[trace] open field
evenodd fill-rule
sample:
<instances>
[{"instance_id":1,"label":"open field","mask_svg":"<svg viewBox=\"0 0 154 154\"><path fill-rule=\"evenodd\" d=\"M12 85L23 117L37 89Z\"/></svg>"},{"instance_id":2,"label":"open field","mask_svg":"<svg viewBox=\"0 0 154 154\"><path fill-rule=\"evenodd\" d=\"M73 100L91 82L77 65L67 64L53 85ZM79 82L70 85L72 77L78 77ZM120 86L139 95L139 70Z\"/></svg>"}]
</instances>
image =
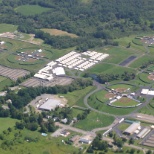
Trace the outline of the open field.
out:
<instances>
[{"instance_id":1,"label":"open field","mask_svg":"<svg viewBox=\"0 0 154 154\"><path fill-rule=\"evenodd\" d=\"M144 82L149 83L151 83L152 82L154 78L153 75L149 75L148 73L142 73L140 74L139 75L139 79Z\"/></svg>"},{"instance_id":2,"label":"open field","mask_svg":"<svg viewBox=\"0 0 154 154\"><path fill-rule=\"evenodd\" d=\"M154 116L154 108L152 108L148 103L148 106L144 107L143 108L139 110L139 113L145 114L152 115Z\"/></svg>"},{"instance_id":3,"label":"open field","mask_svg":"<svg viewBox=\"0 0 154 154\"><path fill-rule=\"evenodd\" d=\"M99 114L95 112L92 112L92 111L87 115L86 119L82 120L78 121L80 122L75 123L75 124L74 126L81 129L90 131L91 130L95 128L104 127L110 125L114 120L114 118L110 116L106 116L101 114Z\"/></svg>"},{"instance_id":4,"label":"open field","mask_svg":"<svg viewBox=\"0 0 154 154\"><path fill-rule=\"evenodd\" d=\"M71 106L75 105L85 107L83 103L83 99L86 94L87 94L92 90L93 90L94 87L93 86L89 86L89 87L84 88L86 89L76 90L77 91L66 93L68 94L63 94L63 95L68 101L68 105Z\"/></svg>"},{"instance_id":5,"label":"open field","mask_svg":"<svg viewBox=\"0 0 154 154\"><path fill-rule=\"evenodd\" d=\"M15 123L19 120L8 118L0 118L0 125L1 123L0 128L0 134L5 130L6 130L10 127L11 128L15 126Z\"/></svg>"},{"instance_id":6,"label":"open field","mask_svg":"<svg viewBox=\"0 0 154 154\"><path fill-rule=\"evenodd\" d=\"M56 29L49 29L43 28L45 29L40 29L43 31L50 34L50 35L59 36L69 36L73 38L79 37L75 34L69 33L68 32Z\"/></svg>"},{"instance_id":7,"label":"open field","mask_svg":"<svg viewBox=\"0 0 154 154\"><path fill-rule=\"evenodd\" d=\"M100 111L116 115L125 115L131 113L134 109L135 111L136 107L134 108L116 108L109 106L106 104L101 102L95 98L95 94L93 94L88 100L88 104L92 107Z\"/></svg>"},{"instance_id":8,"label":"open field","mask_svg":"<svg viewBox=\"0 0 154 154\"><path fill-rule=\"evenodd\" d=\"M26 16L40 14L42 13L50 10L50 8L40 7L42 6L36 5L24 5L17 7L15 10L16 12L21 13L21 14Z\"/></svg>"},{"instance_id":9,"label":"open field","mask_svg":"<svg viewBox=\"0 0 154 154\"><path fill-rule=\"evenodd\" d=\"M111 86L108 88L114 89L115 89L115 90L119 88L123 88L127 90L129 87L131 89L133 86L126 84L116 84Z\"/></svg>"},{"instance_id":10,"label":"open field","mask_svg":"<svg viewBox=\"0 0 154 154\"><path fill-rule=\"evenodd\" d=\"M5 77L1 76L0 77L0 92L2 90L7 86L8 86L12 85L12 81L9 79Z\"/></svg>"},{"instance_id":11,"label":"open field","mask_svg":"<svg viewBox=\"0 0 154 154\"><path fill-rule=\"evenodd\" d=\"M96 50L99 52L101 52L109 54L109 57L104 60L104 62L112 63L115 64L119 64L129 57L133 55L136 56L138 56L138 51L137 53L133 51L129 50L125 48L119 47L111 47L107 48L101 48L103 49L99 48Z\"/></svg>"},{"instance_id":12,"label":"open field","mask_svg":"<svg viewBox=\"0 0 154 154\"><path fill-rule=\"evenodd\" d=\"M134 69L122 67L120 66L116 66L111 64L103 63L105 62L98 64L94 66L86 71L87 72L92 74L93 73L98 74L102 73L105 74L109 74L115 72L118 74L123 74L125 71L130 72L134 72Z\"/></svg>"},{"instance_id":13,"label":"open field","mask_svg":"<svg viewBox=\"0 0 154 154\"><path fill-rule=\"evenodd\" d=\"M139 103L126 97L122 97L121 99L113 103L114 106L119 106L123 107L130 106L134 106L138 104Z\"/></svg>"},{"instance_id":14,"label":"open field","mask_svg":"<svg viewBox=\"0 0 154 154\"><path fill-rule=\"evenodd\" d=\"M9 32L13 32L17 30L17 26L16 25L6 24L0 24L0 33Z\"/></svg>"},{"instance_id":15,"label":"open field","mask_svg":"<svg viewBox=\"0 0 154 154\"><path fill-rule=\"evenodd\" d=\"M8 140L6 141L11 141L15 138L14 135L16 133L18 135L15 140L16 143L12 145L8 146L12 148L10 148L4 149L0 148L0 153L7 154L12 154L12 150L13 152L14 153L19 154L23 153L24 154L59 154L57 153L64 154L69 153L78 152L78 149L70 145L67 145L61 142L66 139L63 137L54 138L54 139L50 137L50 134L46 137L41 136L41 133L40 133L36 131L30 131L25 129L20 131L20 136L19 134L19 130L13 130L10 134L5 137ZM29 138L30 142L26 141L25 137L28 138ZM1 144L3 142L1 141L0 141Z\"/></svg>"},{"instance_id":16,"label":"open field","mask_svg":"<svg viewBox=\"0 0 154 154\"><path fill-rule=\"evenodd\" d=\"M129 127L131 125L127 123L122 122L124 123L121 123L118 127L119 130L123 131Z\"/></svg>"}]
</instances>

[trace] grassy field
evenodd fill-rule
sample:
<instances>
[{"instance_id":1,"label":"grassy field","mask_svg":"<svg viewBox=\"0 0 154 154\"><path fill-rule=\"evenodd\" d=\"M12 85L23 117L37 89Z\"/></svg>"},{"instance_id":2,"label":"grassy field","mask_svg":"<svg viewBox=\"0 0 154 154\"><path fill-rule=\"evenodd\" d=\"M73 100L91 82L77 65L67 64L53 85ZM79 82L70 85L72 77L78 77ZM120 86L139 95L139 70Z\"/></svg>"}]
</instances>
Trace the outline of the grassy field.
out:
<instances>
[{"instance_id":1,"label":"grassy field","mask_svg":"<svg viewBox=\"0 0 154 154\"><path fill-rule=\"evenodd\" d=\"M148 61L153 59L153 55L147 55L143 56L140 58L136 60L131 64L129 66L133 68L138 68L142 66L142 64L147 63L145 62L149 62Z\"/></svg>"},{"instance_id":2,"label":"grassy field","mask_svg":"<svg viewBox=\"0 0 154 154\"><path fill-rule=\"evenodd\" d=\"M16 8L15 9L16 12L21 13L21 14L26 16L40 14L42 13L50 10L50 8L40 7L42 6L36 5L23 5L21 6L20 6Z\"/></svg>"},{"instance_id":3,"label":"grassy field","mask_svg":"<svg viewBox=\"0 0 154 154\"><path fill-rule=\"evenodd\" d=\"M138 104L138 102L135 101L130 99L126 98L125 99L124 98L121 98L121 99L113 103L114 106L121 106L121 107L126 107L126 106L134 106ZM127 99L125 100L125 99ZM126 101L126 102L125 102Z\"/></svg>"},{"instance_id":4,"label":"grassy field","mask_svg":"<svg viewBox=\"0 0 154 154\"><path fill-rule=\"evenodd\" d=\"M10 86L12 83L13 82L9 79L5 77L1 76L0 77L0 91L2 91L6 86Z\"/></svg>"},{"instance_id":5,"label":"grassy field","mask_svg":"<svg viewBox=\"0 0 154 154\"><path fill-rule=\"evenodd\" d=\"M152 83L154 81L149 79L148 78L149 74L145 73L141 73L140 75L139 73L139 79L144 82L148 83Z\"/></svg>"},{"instance_id":6,"label":"grassy field","mask_svg":"<svg viewBox=\"0 0 154 154\"><path fill-rule=\"evenodd\" d=\"M101 114L99 114L95 112L93 112L91 111L86 118L86 119L78 121L80 122L75 123L75 124L74 126L81 129L89 131L96 128L103 127L110 125L114 120L114 118L110 116L106 116Z\"/></svg>"},{"instance_id":7,"label":"grassy field","mask_svg":"<svg viewBox=\"0 0 154 154\"><path fill-rule=\"evenodd\" d=\"M120 63L132 55L134 55L138 56L138 51L137 53L133 51L129 50L125 48L119 47L110 47L106 48L99 48L95 51L106 53L110 54L108 55L110 56L103 61L104 62L112 63L114 64L118 64Z\"/></svg>"},{"instance_id":8,"label":"grassy field","mask_svg":"<svg viewBox=\"0 0 154 154\"><path fill-rule=\"evenodd\" d=\"M105 96L107 93L108 95L108 92L104 90L102 91L102 90L95 93L95 98L96 98L102 102L107 102L105 101L110 100L106 97Z\"/></svg>"},{"instance_id":9,"label":"grassy field","mask_svg":"<svg viewBox=\"0 0 154 154\"><path fill-rule=\"evenodd\" d=\"M119 130L123 131L129 127L131 125L127 123L121 123L118 127Z\"/></svg>"},{"instance_id":10,"label":"grassy field","mask_svg":"<svg viewBox=\"0 0 154 154\"><path fill-rule=\"evenodd\" d=\"M85 95L89 93L90 91L94 89L94 87L92 86L88 86L90 87L86 87L85 89L73 91L74 92L70 92L64 95L63 95L68 101L69 106L77 105L80 106L85 107L83 103L83 99Z\"/></svg>"},{"instance_id":11,"label":"grassy field","mask_svg":"<svg viewBox=\"0 0 154 154\"><path fill-rule=\"evenodd\" d=\"M154 108L153 108L149 105L147 106L146 106L139 110L139 113L148 114L149 115L153 115L154 117Z\"/></svg>"},{"instance_id":12,"label":"grassy field","mask_svg":"<svg viewBox=\"0 0 154 154\"><path fill-rule=\"evenodd\" d=\"M15 126L15 123L19 120L8 118L0 118L0 133L1 133L5 130L7 130L10 126L11 128Z\"/></svg>"},{"instance_id":13,"label":"grassy field","mask_svg":"<svg viewBox=\"0 0 154 154\"><path fill-rule=\"evenodd\" d=\"M6 24L0 24L0 33L9 32L13 32L17 30L17 26L16 25Z\"/></svg>"},{"instance_id":14,"label":"grassy field","mask_svg":"<svg viewBox=\"0 0 154 154\"><path fill-rule=\"evenodd\" d=\"M95 98L95 94L93 94L88 100L88 104L92 107L100 111L116 115L125 115L131 113L132 111L136 109L136 107L134 108L116 108L109 106L104 103L101 102Z\"/></svg>"},{"instance_id":15,"label":"grassy field","mask_svg":"<svg viewBox=\"0 0 154 154\"><path fill-rule=\"evenodd\" d=\"M110 64L105 63L101 62L103 63L98 64L91 68L86 71L87 72L93 74L93 73L96 74L100 74L101 73L106 74L110 74L114 72L116 72L118 74L123 74L125 71L130 72L134 72L134 69L122 67L121 66L117 66Z\"/></svg>"},{"instance_id":16,"label":"grassy field","mask_svg":"<svg viewBox=\"0 0 154 154\"><path fill-rule=\"evenodd\" d=\"M50 34L50 35L59 36L69 36L73 38L79 37L75 34L69 33L68 32L56 29L49 29L43 28L45 29L40 29L43 31Z\"/></svg>"},{"instance_id":17,"label":"grassy field","mask_svg":"<svg viewBox=\"0 0 154 154\"><path fill-rule=\"evenodd\" d=\"M59 154L64 154L69 153L78 152L78 149L70 145L67 145L61 142L66 139L64 137L52 138L51 138L49 133L47 137L40 136L42 135L40 133L35 131L36 132L29 131L25 129L24 130L20 130L20 136L19 134L19 130L13 130L9 135L5 136L5 140L9 141L13 141L14 139L15 138L15 142L14 140L13 145L10 145L5 149L0 148L0 153L7 154L12 154L12 152L18 154ZM29 139L35 141L26 141L25 137L31 138ZM14 133L15 134L19 135L16 138L14 137ZM0 141L1 144L3 142L1 141Z\"/></svg>"},{"instance_id":18,"label":"grassy field","mask_svg":"<svg viewBox=\"0 0 154 154\"><path fill-rule=\"evenodd\" d=\"M128 89L129 87L131 89L133 86L125 84L116 84L109 87L109 88L113 89L122 88Z\"/></svg>"}]
</instances>

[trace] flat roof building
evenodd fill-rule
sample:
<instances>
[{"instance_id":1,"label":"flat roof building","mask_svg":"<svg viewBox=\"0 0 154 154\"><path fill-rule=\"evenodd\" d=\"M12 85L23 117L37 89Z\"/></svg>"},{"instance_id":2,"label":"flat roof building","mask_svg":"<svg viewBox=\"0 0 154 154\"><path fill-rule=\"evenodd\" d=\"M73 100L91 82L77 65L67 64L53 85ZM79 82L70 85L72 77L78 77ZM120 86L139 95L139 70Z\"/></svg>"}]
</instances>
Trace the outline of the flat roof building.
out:
<instances>
[{"instance_id":1,"label":"flat roof building","mask_svg":"<svg viewBox=\"0 0 154 154\"><path fill-rule=\"evenodd\" d=\"M145 128L136 136L139 138L143 138L150 132L150 128Z\"/></svg>"},{"instance_id":2,"label":"flat roof building","mask_svg":"<svg viewBox=\"0 0 154 154\"><path fill-rule=\"evenodd\" d=\"M55 108L61 105L61 101L59 100L52 99L48 99L45 103L40 106L39 109L42 110L48 111L55 110Z\"/></svg>"},{"instance_id":3,"label":"flat roof building","mask_svg":"<svg viewBox=\"0 0 154 154\"><path fill-rule=\"evenodd\" d=\"M131 124L123 133L127 135L132 135L138 128L139 126L140 128L140 122L136 123L138 122L135 122Z\"/></svg>"}]
</instances>

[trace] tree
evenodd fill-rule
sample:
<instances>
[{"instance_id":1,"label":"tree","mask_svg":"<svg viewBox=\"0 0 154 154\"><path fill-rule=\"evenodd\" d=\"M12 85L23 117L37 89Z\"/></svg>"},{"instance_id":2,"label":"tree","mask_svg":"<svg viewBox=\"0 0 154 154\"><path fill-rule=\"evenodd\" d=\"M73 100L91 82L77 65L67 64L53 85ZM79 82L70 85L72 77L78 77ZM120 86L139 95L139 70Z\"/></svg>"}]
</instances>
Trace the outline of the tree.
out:
<instances>
[{"instance_id":1,"label":"tree","mask_svg":"<svg viewBox=\"0 0 154 154\"><path fill-rule=\"evenodd\" d=\"M130 138L129 143L130 144L134 144L134 142L135 142L133 138Z\"/></svg>"}]
</instances>

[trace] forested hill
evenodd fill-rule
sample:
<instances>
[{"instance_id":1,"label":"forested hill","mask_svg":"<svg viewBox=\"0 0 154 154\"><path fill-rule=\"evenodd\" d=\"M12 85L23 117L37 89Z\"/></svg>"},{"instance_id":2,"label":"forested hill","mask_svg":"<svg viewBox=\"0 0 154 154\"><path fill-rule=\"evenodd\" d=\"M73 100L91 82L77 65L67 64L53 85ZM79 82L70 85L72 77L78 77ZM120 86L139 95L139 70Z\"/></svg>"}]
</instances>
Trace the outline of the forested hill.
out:
<instances>
[{"instance_id":1,"label":"forested hill","mask_svg":"<svg viewBox=\"0 0 154 154\"><path fill-rule=\"evenodd\" d=\"M87 36L97 40L98 38L105 39L111 39L138 32L143 31L149 31L154 29L154 0L3 0L0 6L0 11L1 15L0 18L0 22L5 23L9 23L16 24L20 25L20 31L30 32L34 29L47 28L55 28L67 31L68 32L74 33L81 37L85 37ZM48 11L39 14L27 16L24 15L19 12L16 12L16 7L27 4L34 5L38 5L47 8L49 8Z\"/></svg>"}]
</instances>

